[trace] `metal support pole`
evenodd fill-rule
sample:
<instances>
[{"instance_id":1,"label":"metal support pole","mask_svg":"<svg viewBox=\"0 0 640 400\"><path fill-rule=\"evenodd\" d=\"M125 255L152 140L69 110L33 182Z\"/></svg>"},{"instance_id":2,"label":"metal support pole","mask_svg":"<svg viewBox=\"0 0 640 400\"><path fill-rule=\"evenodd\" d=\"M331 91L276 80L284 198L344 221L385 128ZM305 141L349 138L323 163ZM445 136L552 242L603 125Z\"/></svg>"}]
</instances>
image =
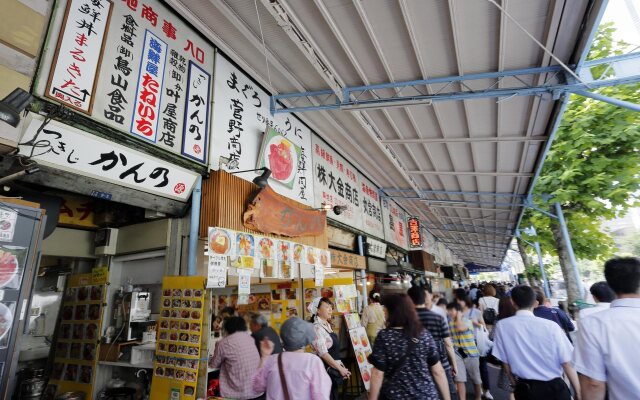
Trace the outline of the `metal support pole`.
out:
<instances>
[{"instance_id":1,"label":"metal support pole","mask_svg":"<svg viewBox=\"0 0 640 400\"><path fill-rule=\"evenodd\" d=\"M640 104L636 104L607 96L602 95L598 93L590 92L582 90L580 91L576 91L575 94L594 99L600 101L608 103L616 106L626 108L633 111L640 112Z\"/></svg>"},{"instance_id":2,"label":"metal support pole","mask_svg":"<svg viewBox=\"0 0 640 400\"><path fill-rule=\"evenodd\" d=\"M577 265L577 263L573 249L569 233L563 213L560 203L556 202L554 205L556 213L557 218L560 225L562 235L565 242L570 261L575 277L579 292L580 297L582 300L584 293L579 271Z\"/></svg>"},{"instance_id":3,"label":"metal support pole","mask_svg":"<svg viewBox=\"0 0 640 400\"><path fill-rule=\"evenodd\" d=\"M539 243L538 241L534 242L534 246L537 254L538 260L539 265L543 282L543 287L545 294L546 298L551 298L551 295L550 288L543 261L542 256L541 249Z\"/></svg>"},{"instance_id":4,"label":"metal support pole","mask_svg":"<svg viewBox=\"0 0 640 400\"><path fill-rule=\"evenodd\" d=\"M360 272L360 276L362 283L362 299L363 297L362 306L362 312L364 309L368 304L367 286L366 273L363 269ZM364 241L362 235L358 235L358 252L360 256L364 256Z\"/></svg>"},{"instance_id":5,"label":"metal support pole","mask_svg":"<svg viewBox=\"0 0 640 400\"><path fill-rule=\"evenodd\" d=\"M192 195L191 202L191 212L188 256L187 275L189 276L193 276L197 275L197 267L196 263L197 257L196 252L197 252L199 225L201 205L201 199L202 177L198 176Z\"/></svg>"}]
</instances>

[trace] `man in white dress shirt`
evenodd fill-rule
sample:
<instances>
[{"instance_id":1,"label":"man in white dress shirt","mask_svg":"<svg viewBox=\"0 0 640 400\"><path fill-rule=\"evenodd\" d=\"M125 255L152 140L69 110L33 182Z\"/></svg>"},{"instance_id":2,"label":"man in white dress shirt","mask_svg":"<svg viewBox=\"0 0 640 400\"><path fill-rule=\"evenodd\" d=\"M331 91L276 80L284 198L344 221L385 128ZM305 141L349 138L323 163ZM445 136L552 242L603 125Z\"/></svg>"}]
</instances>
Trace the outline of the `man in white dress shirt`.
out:
<instances>
[{"instance_id":1,"label":"man in white dress shirt","mask_svg":"<svg viewBox=\"0 0 640 400\"><path fill-rule=\"evenodd\" d=\"M611 302L615 299L616 295L610 287L605 281L601 281L593 284L590 288L590 292L596 303L596 306L582 309L579 312L579 319L581 320L588 316L593 314L610 308Z\"/></svg>"},{"instance_id":2,"label":"man in white dress shirt","mask_svg":"<svg viewBox=\"0 0 640 400\"><path fill-rule=\"evenodd\" d=\"M514 393L516 400L571 400L571 392L562 378L563 372L568 376L576 394L575 399L580 400L580 391L577 374L570 364L573 348L567 337L559 326L555 322L535 317L532 311L536 301L536 296L532 288L528 286L521 285L515 287L511 292L511 297L518 311L515 316L501 320L496 324L494 345L492 354L502 362L505 370L515 388Z\"/></svg>"},{"instance_id":3,"label":"man in white dress shirt","mask_svg":"<svg viewBox=\"0 0 640 400\"><path fill-rule=\"evenodd\" d=\"M607 282L618 298L612 302L610 308L587 317L581 321L577 337L574 364L580 375L580 382L583 388L585 400L603 400L608 392L609 400L624 400L640 398L640 375L639 371L640 361L640 259L632 257L608 260L605 264L604 271Z\"/></svg>"}]
</instances>

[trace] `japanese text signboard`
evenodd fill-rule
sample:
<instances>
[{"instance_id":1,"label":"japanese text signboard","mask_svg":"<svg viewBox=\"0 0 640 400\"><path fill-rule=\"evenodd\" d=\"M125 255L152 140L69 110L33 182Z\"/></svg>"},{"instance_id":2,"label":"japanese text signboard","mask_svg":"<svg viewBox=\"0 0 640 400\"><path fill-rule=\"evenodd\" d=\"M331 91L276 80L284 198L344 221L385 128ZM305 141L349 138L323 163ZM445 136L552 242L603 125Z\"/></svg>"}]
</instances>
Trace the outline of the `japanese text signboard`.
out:
<instances>
[{"instance_id":1,"label":"japanese text signboard","mask_svg":"<svg viewBox=\"0 0 640 400\"><path fill-rule=\"evenodd\" d=\"M405 212L394 202L386 198L382 198L382 206L385 236L386 241L390 242L403 249L408 249L408 242L406 230L406 220L407 218Z\"/></svg>"},{"instance_id":2,"label":"japanese text signboard","mask_svg":"<svg viewBox=\"0 0 640 400\"><path fill-rule=\"evenodd\" d=\"M321 207L322 203L334 206L346 206L345 210L337 216L333 211L328 211L328 217L359 230L363 229L362 195L359 175L354 167L316 135L313 135L313 161L314 181L315 203L317 208Z\"/></svg>"},{"instance_id":3,"label":"japanese text signboard","mask_svg":"<svg viewBox=\"0 0 640 400\"><path fill-rule=\"evenodd\" d=\"M407 222L409 230L409 243L411 248L422 248L422 241L420 225L419 220L415 217L410 217Z\"/></svg>"},{"instance_id":4,"label":"japanese text signboard","mask_svg":"<svg viewBox=\"0 0 640 400\"><path fill-rule=\"evenodd\" d=\"M289 114L278 114L272 118L270 112L270 96L238 68L223 56L216 54L216 61L214 87L213 134L211 142L210 165L212 169L224 169L231 172L266 167L271 170L270 185L278 194L310 206L314 205L314 197L311 161L311 131L294 116ZM256 177L256 171L238 174L241 178L251 181ZM238 164L232 170L227 164L220 164L223 157Z\"/></svg>"},{"instance_id":5,"label":"japanese text signboard","mask_svg":"<svg viewBox=\"0 0 640 400\"><path fill-rule=\"evenodd\" d=\"M362 230L371 235L380 238L384 238L384 229L382 217L382 210L380 204L380 199L377 187L370 181L361 175L360 175L360 179L362 198L362 203L363 223Z\"/></svg>"},{"instance_id":6,"label":"japanese text signboard","mask_svg":"<svg viewBox=\"0 0 640 400\"><path fill-rule=\"evenodd\" d=\"M26 156L40 163L112 183L184 202L188 200L198 175L194 172L175 166L145 154L105 140L96 136L53 120L39 131L42 122L40 117L34 117L28 124L19 146L19 154Z\"/></svg>"},{"instance_id":7,"label":"japanese text signboard","mask_svg":"<svg viewBox=\"0 0 640 400\"><path fill-rule=\"evenodd\" d=\"M207 160L210 129L210 111L214 52L214 48L182 21L158 0L63 0L55 12L48 41L59 44L56 52L45 52L40 73L49 79L39 79L36 92L82 112L102 123L204 164Z\"/></svg>"}]
</instances>

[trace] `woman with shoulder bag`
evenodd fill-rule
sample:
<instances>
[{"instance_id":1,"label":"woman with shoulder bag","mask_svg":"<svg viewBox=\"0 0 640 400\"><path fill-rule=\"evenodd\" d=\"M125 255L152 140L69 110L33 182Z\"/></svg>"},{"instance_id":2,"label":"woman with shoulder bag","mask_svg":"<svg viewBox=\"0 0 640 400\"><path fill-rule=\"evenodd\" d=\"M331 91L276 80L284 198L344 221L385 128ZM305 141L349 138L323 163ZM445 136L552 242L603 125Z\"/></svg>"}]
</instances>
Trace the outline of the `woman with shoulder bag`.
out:
<instances>
[{"instance_id":1,"label":"woman with shoulder bag","mask_svg":"<svg viewBox=\"0 0 640 400\"><path fill-rule=\"evenodd\" d=\"M349 378L351 374L349 370L344 366L340 359L340 351L338 337L334 332L329 321L332 315L333 310L333 306L330 300L325 297L317 297L309 305L307 310L312 314L311 321L313 325L316 337L311 344L313 351L321 358L330 377L332 382L330 400L337 400L338 394L338 387L343 384L344 380Z\"/></svg>"},{"instance_id":2,"label":"woman with shoulder bag","mask_svg":"<svg viewBox=\"0 0 640 400\"><path fill-rule=\"evenodd\" d=\"M331 381L325 370L323 363L315 354L305 353L305 347L315 339L315 332L312 324L297 317L293 317L285 321L280 330L280 334L285 352L273 356L274 345L268 338L264 338L260 343L261 361L257 372L253 379L253 389L262 392L266 391L266 400L295 400L299 399L322 400L328 400L330 395Z\"/></svg>"},{"instance_id":3,"label":"woman with shoulder bag","mask_svg":"<svg viewBox=\"0 0 640 400\"><path fill-rule=\"evenodd\" d=\"M450 394L446 374L441 364L436 342L424 328L419 320L412 302L406 294L392 294L384 297L382 303L385 308L387 327L379 332L371 354L368 359L373 366L369 397L369 400L390 399L450 400Z\"/></svg>"}]
</instances>

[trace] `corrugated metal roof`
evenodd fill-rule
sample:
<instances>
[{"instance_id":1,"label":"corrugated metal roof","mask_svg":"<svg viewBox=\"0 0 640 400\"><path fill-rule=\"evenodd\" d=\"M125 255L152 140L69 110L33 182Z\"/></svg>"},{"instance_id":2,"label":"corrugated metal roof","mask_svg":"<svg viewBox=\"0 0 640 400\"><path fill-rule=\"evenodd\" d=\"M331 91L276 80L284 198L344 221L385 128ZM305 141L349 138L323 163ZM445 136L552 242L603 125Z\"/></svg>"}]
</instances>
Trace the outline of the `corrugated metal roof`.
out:
<instances>
[{"instance_id":1,"label":"corrugated metal roof","mask_svg":"<svg viewBox=\"0 0 640 400\"><path fill-rule=\"evenodd\" d=\"M354 86L548 66L556 63L490 0L259 0L167 0L185 17L267 88L275 93L299 92L345 86ZM306 113L299 116L391 196L416 198L416 192L408 177L413 178L419 190L479 192L519 195L528 194L561 101L539 96L517 96L511 98L462 100L407 107L350 112L337 110ZM430 194L426 198L448 202L416 200L397 200L408 212L423 217L424 223L439 240L450 242L449 247L466 261L499 266L524 207L490 204L516 202L518 198L481 195ZM564 63L575 63L582 55L603 0L503 0L498 3L523 27ZM291 27L275 17L277 7L309 41L305 45L312 49L331 73L334 81L319 72L287 34ZM503 87L504 81L495 78L465 82L434 84L424 88L426 92L477 90ZM525 84L533 85L540 76L522 78ZM270 68L267 72L262 44L263 37ZM401 167L395 164L386 146L400 159ZM478 138L497 138L492 143ZM393 89L383 89L380 93L392 93ZM416 139L434 139L420 142Z\"/></svg>"}]
</instances>

